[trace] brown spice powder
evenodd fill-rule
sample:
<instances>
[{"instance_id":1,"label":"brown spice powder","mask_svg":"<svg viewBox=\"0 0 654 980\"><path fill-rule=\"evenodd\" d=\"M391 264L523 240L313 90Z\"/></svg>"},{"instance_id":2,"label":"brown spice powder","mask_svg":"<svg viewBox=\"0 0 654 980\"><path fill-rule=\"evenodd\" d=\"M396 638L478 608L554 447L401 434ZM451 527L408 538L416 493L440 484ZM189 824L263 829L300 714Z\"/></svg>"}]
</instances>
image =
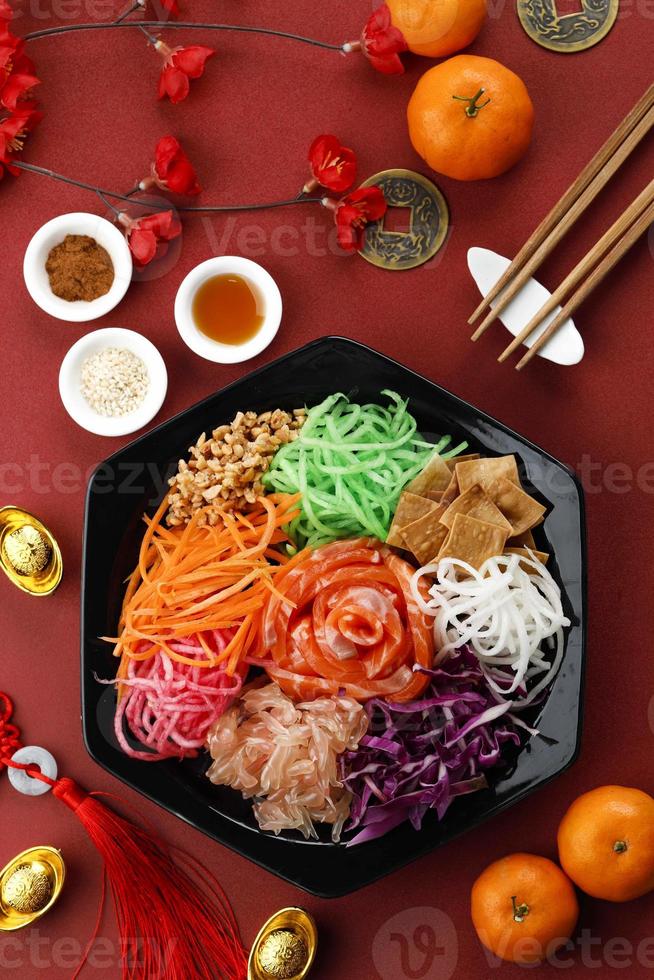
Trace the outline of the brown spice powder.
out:
<instances>
[{"instance_id":1,"label":"brown spice powder","mask_svg":"<svg viewBox=\"0 0 654 980\"><path fill-rule=\"evenodd\" d=\"M82 235L67 235L63 241L51 250L46 261L46 267L52 292L61 299L68 301L93 301L109 292L115 277L112 259L106 249L98 244L93 237Z\"/></svg>"}]
</instances>

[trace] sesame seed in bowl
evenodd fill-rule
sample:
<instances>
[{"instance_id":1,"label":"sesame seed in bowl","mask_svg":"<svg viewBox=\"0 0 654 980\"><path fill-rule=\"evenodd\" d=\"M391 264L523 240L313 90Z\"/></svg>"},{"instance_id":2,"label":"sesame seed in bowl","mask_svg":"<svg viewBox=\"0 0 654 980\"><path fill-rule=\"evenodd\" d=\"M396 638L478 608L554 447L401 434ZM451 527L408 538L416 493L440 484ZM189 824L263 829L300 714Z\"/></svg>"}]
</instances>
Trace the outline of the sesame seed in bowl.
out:
<instances>
[{"instance_id":1,"label":"sesame seed in bowl","mask_svg":"<svg viewBox=\"0 0 654 980\"><path fill-rule=\"evenodd\" d=\"M82 427L96 434L106 436L121 436L137 431L149 423L161 408L167 391L167 371L161 354L148 339L133 331L121 328L106 328L91 333L80 339L67 353L60 368L59 387L62 401L69 415Z\"/></svg>"},{"instance_id":2,"label":"sesame seed in bowl","mask_svg":"<svg viewBox=\"0 0 654 980\"><path fill-rule=\"evenodd\" d=\"M84 397L94 411L105 417L116 418L129 414L137 409L146 397L149 386L149 377L147 368L141 358L127 348L105 347L87 357L82 365L81 376L81 390Z\"/></svg>"}]
</instances>

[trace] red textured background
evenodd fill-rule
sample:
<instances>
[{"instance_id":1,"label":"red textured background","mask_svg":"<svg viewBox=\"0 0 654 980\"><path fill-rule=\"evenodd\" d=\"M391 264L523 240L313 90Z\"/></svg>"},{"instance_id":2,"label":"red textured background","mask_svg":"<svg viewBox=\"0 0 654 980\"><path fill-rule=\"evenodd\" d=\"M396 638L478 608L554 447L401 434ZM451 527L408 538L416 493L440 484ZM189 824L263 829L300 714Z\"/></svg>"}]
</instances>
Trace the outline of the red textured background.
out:
<instances>
[{"instance_id":1,"label":"red textured background","mask_svg":"<svg viewBox=\"0 0 654 980\"><path fill-rule=\"evenodd\" d=\"M465 265L466 249L475 243L511 255L651 81L654 8L644 0L623 1L621 19L604 43L585 53L564 58L536 47L522 32L511 2L494 2L494 14L471 50L497 58L522 75L535 102L537 123L527 159L502 179L467 185L438 179L452 209L452 234L437 260L415 272L391 274L325 249L302 232L306 221L328 228L329 215L317 207L186 222L181 256L164 278L134 285L120 308L95 326L122 325L141 331L157 344L167 361L171 385L159 422L268 359L331 331L370 343L495 415L573 466L587 468L589 546L589 614L587 703L582 754L576 766L544 791L420 862L344 900L326 902L309 898L200 835L121 786L89 760L82 743L79 714L78 617L84 474L120 444L78 430L59 402L56 376L65 351L92 326L73 326L50 319L33 306L22 283L22 256L30 237L45 220L64 211L101 208L93 196L28 174L0 186L0 279L3 381L0 435L0 503L15 503L37 512L54 530L65 554L66 580L53 599L32 600L0 580L0 687L12 692L26 740L50 747L64 771L89 787L120 793L171 841L189 848L218 874L232 899L248 943L270 912L297 901L315 913L325 938L315 980L519 977L519 968L488 964L467 916L470 885L486 863L516 848L554 856L556 824L575 793L609 781L653 789L654 664L651 641L653 458L650 343L654 297L653 255L644 239L577 317L589 351L581 365L565 369L539 361L519 375L494 360L508 337L498 325L474 348L465 322L478 297ZM200 173L207 203L291 197L304 179L306 147L318 132L335 132L359 153L362 177L388 167L421 167L405 136L404 107L427 62L414 57L404 78L379 77L361 60L281 41L236 35L193 36L220 49L186 104L175 107L155 101L157 59L136 32L39 40L33 44L46 119L29 143L28 160L122 191L146 170L156 138L169 132L182 138ZM222 250L259 259L279 281L286 309L275 345L257 361L237 368L214 366L195 357L178 339L172 313L175 289L191 266ZM24 978L70 976L76 947L92 930L100 882L99 862L74 818L49 796L35 801L17 796L4 781L0 789L0 865L26 846L49 842L63 849L70 875L61 903L38 927L43 945L28 947L29 931L0 940L0 974ZM581 922L593 944L573 954L569 978L591 968L604 977L620 966L633 978L654 971L654 895L626 907L584 901ZM291 3L185 0L188 15L315 34L337 42L356 35L372 4L334 0L317 13L315 0ZM551 288L652 176L652 144L639 149L541 275ZM399 942L384 939L387 919L403 912L394 927L412 943L413 930L435 915L438 909L455 924L440 931L444 949L431 964L414 949L409 972L399 964ZM51 11L46 0L16 24L20 31L66 20L106 19L113 5L70 0ZM87 976L118 977L117 960L105 956ZM115 940L110 916L101 935Z\"/></svg>"}]
</instances>

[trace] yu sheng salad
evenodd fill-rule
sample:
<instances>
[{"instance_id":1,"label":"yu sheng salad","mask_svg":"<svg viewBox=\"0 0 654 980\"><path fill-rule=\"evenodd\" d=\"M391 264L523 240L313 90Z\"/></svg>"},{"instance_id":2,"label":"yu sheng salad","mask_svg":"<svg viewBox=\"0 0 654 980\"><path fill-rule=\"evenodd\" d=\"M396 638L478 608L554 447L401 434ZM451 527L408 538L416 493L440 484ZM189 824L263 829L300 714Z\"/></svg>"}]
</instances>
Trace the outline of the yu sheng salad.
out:
<instances>
[{"instance_id":1,"label":"yu sheng salad","mask_svg":"<svg viewBox=\"0 0 654 980\"><path fill-rule=\"evenodd\" d=\"M456 797L486 788L491 773L535 731L524 717L544 696L563 656L565 617L559 588L546 567L548 555L537 550L531 530L543 521L545 508L523 489L514 456L484 458L445 435L434 444L422 438L406 401L393 391L382 391L377 404L359 404L338 393L307 409L239 413L233 421L199 438L171 481L170 490L153 517L146 517L138 564L129 580L116 637L108 638L118 659L115 734L124 753L143 762L211 755L207 778L250 799L260 829L275 832L298 830L307 838L318 836L317 824L330 825L332 839L354 845L380 836L407 820L418 830L428 810L442 818Z\"/></svg>"}]
</instances>

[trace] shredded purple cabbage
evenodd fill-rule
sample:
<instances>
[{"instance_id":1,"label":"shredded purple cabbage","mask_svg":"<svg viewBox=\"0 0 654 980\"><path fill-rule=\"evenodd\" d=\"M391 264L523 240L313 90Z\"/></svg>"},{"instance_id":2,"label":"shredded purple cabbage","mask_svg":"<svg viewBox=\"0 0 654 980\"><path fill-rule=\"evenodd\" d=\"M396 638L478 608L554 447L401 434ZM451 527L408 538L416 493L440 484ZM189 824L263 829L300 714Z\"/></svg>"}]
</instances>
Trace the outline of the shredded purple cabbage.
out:
<instances>
[{"instance_id":1,"label":"shredded purple cabbage","mask_svg":"<svg viewBox=\"0 0 654 980\"><path fill-rule=\"evenodd\" d=\"M487 786L485 772L501 763L503 746L509 743L519 747L521 740L518 729L536 733L511 712L511 702L498 699L488 687L476 657L464 646L440 668L423 671L431 677L430 685L421 700L397 705L380 699L370 700L365 707L370 720L368 732L362 739L357 750L345 752L340 758L340 778L353 795L347 831L361 830L347 845L351 846L380 837L407 820L419 831L426 812L432 808L441 820L456 796L474 792Z\"/></svg>"}]
</instances>

